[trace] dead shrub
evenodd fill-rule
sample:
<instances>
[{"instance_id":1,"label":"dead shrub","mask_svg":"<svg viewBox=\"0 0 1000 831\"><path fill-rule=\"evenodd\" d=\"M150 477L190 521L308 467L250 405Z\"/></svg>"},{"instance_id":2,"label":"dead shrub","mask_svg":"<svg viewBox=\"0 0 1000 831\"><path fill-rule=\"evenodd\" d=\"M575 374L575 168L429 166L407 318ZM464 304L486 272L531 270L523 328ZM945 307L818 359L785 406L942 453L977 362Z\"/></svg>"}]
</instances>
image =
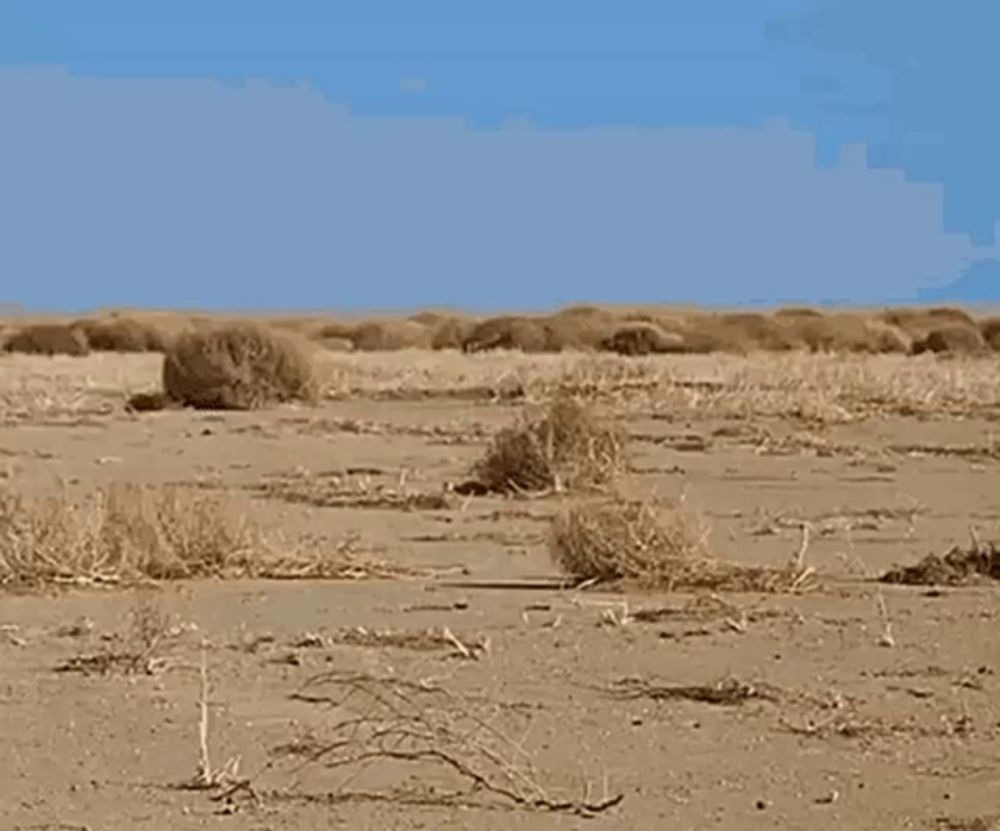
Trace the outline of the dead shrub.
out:
<instances>
[{"instance_id":1,"label":"dead shrub","mask_svg":"<svg viewBox=\"0 0 1000 831\"><path fill-rule=\"evenodd\" d=\"M431 348L435 350L455 349L459 350L476 325L474 321L459 317L451 317L439 321L434 327L431 342Z\"/></svg>"},{"instance_id":2,"label":"dead shrub","mask_svg":"<svg viewBox=\"0 0 1000 831\"><path fill-rule=\"evenodd\" d=\"M428 328L433 329L445 322L456 318L457 316L452 313L430 309L425 309L410 315L407 320L418 323Z\"/></svg>"},{"instance_id":3,"label":"dead shrub","mask_svg":"<svg viewBox=\"0 0 1000 831\"><path fill-rule=\"evenodd\" d=\"M872 319L856 314L837 314L832 316L785 318L785 324L794 335L811 352L884 354L893 353L907 354L911 351L912 341L901 329L882 320Z\"/></svg>"},{"instance_id":4,"label":"dead shrub","mask_svg":"<svg viewBox=\"0 0 1000 831\"><path fill-rule=\"evenodd\" d=\"M615 332L621 322L617 316L610 312L593 307L579 306L563 310L543 320L548 333L550 351L559 352L567 350L586 351L595 351L601 349L603 342Z\"/></svg>"},{"instance_id":5,"label":"dead shrub","mask_svg":"<svg viewBox=\"0 0 1000 831\"><path fill-rule=\"evenodd\" d=\"M882 583L910 585L937 585L956 586L974 584L978 582L1000 581L1000 547L992 543L984 545L977 544L970 549L953 548L943 556L931 553L915 565L890 569L879 578Z\"/></svg>"},{"instance_id":6,"label":"dead shrub","mask_svg":"<svg viewBox=\"0 0 1000 831\"><path fill-rule=\"evenodd\" d=\"M176 405L163 391L154 391L152 392L142 392L131 395L126 402L126 410L130 412L152 412L166 410Z\"/></svg>"},{"instance_id":7,"label":"dead shrub","mask_svg":"<svg viewBox=\"0 0 1000 831\"><path fill-rule=\"evenodd\" d=\"M679 334L665 331L654 323L635 321L618 327L613 334L602 342L602 348L618 354L635 356L640 355L684 352L684 338Z\"/></svg>"},{"instance_id":8,"label":"dead shrub","mask_svg":"<svg viewBox=\"0 0 1000 831\"><path fill-rule=\"evenodd\" d=\"M946 307L934 308L900 308L883 310L876 318L900 328L916 341L924 338L934 330L942 327L954 325L971 328L975 328L976 324L970 315L961 309Z\"/></svg>"},{"instance_id":9,"label":"dead shrub","mask_svg":"<svg viewBox=\"0 0 1000 831\"><path fill-rule=\"evenodd\" d=\"M474 480L483 490L491 492L525 492L530 493L597 488L607 484L621 471L625 463L625 441L623 432L598 418L583 403L568 397L560 397L555 400L542 415L534 419L523 419L516 425L503 429L493 440L485 455L472 469Z\"/></svg>"},{"instance_id":10,"label":"dead shrub","mask_svg":"<svg viewBox=\"0 0 1000 831\"><path fill-rule=\"evenodd\" d=\"M350 336L356 350L369 352L374 351L393 351L410 348L427 349L431 348L432 332L427 326L413 320L368 321L355 327Z\"/></svg>"},{"instance_id":11,"label":"dead shrub","mask_svg":"<svg viewBox=\"0 0 1000 831\"><path fill-rule=\"evenodd\" d=\"M1000 351L1000 317L993 317L981 321L979 325L981 333L986 344L994 351Z\"/></svg>"},{"instance_id":12,"label":"dead shrub","mask_svg":"<svg viewBox=\"0 0 1000 831\"><path fill-rule=\"evenodd\" d=\"M496 349L517 350L527 353L538 353L556 351L551 328L544 319L518 316L501 316L487 319L474 325L463 341L462 348L464 352L478 352Z\"/></svg>"},{"instance_id":13,"label":"dead shrub","mask_svg":"<svg viewBox=\"0 0 1000 831\"><path fill-rule=\"evenodd\" d=\"M714 558L710 553L707 527L699 516L674 503L631 500L616 497L602 501L589 501L574 505L555 517L550 528L549 551L554 562L562 571L576 580L601 582L626 581L667 590L699 589L749 591L775 591L796 588L810 575L797 562L784 569L744 566Z\"/></svg>"},{"instance_id":14,"label":"dead shrub","mask_svg":"<svg viewBox=\"0 0 1000 831\"><path fill-rule=\"evenodd\" d=\"M294 400L313 401L318 393L311 360L296 341L255 324L239 322L181 336L166 353L163 370L164 391L172 400L200 409L252 409Z\"/></svg>"},{"instance_id":15,"label":"dead shrub","mask_svg":"<svg viewBox=\"0 0 1000 831\"><path fill-rule=\"evenodd\" d=\"M786 318L795 319L808 318L813 319L822 318L825 316L823 312L809 307L784 307L778 309L773 313L776 318Z\"/></svg>"},{"instance_id":16,"label":"dead shrub","mask_svg":"<svg viewBox=\"0 0 1000 831\"><path fill-rule=\"evenodd\" d=\"M24 326L10 335L6 340L5 349L9 352L28 354L84 356L91 352L85 333L76 325L45 323Z\"/></svg>"},{"instance_id":17,"label":"dead shrub","mask_svg":"<svg viewBox=\"0 0 1000 831\"><path fill-rule=\"evenodd\" d=\"M342 338L332 338L318 338L314 339L321 347L328 351L346 353L355 351L354 343L350 339Z\"/></svg>"},{"instance_id":18,"label":"dead shrub","mask_svg":"<svg viewBox=\"0 0 1000 831\"><path fill-rule=\"evenodd\" d=\"M913 343L913 354L920 354L927 352L953 354L976 354L986 350L986 342L978 328L961 324L951 324L934 329L921 339Z\"/></svg>"},{"instance_id":19,"label":"dead shrub","mask_svg":"<svg viewBox=\"0 0 1000 831\"><path fill-rule=\"evenodd\" d=\"M171 339L168 334L150 323L126 317L115 317L108 319L86 319L78 321L75 325L83 331L92 350L116 352L165 352L169 346Z\"/></svg>"},{"instance_id":20,"label":"dead shrub","mask_svg":"<svg viewBox=\"0 0 1000 831\"><path fill-rule=\"evenodd\" d=\"M694 314L684 320L684 352L697 353L725 352L739 354L745 354L756 351L787 351L804 348L804 342L786 322L758 313L730 313L726 314Z\"/></svg>"},{"instance_id":21,"label":"dead shrub","mask_svg":"<svg viewBox=\"0 0 1000 831\"><path fill-rule=\"evenodd\" d=\"M248 577L280 578L390 576L390 567L361 559L345 544L331 546L300 541L292 545L268 535L252 519L252 505L223 492L181 485L150 486L115 484L75 500L65 493L50 497L32 498L8 492L0 493L0 588L36 588L51 584L92 585L203 577L235 578Z\"/></svg>"},{"instance_id":22,"label":"dead shrub","mask_svg":"<svg viewBox=\"0 0 1000 831\"><path fill-rule=\"evenodd\" d=\"M0 494L0 586L24 587L77 582L111 583L146 578L163 579L221 574L234 568L242 569L254 553L255 542L243 517L234 516L226 507L221 496L182 487L147 488L119 484L76 502L65 495L32 500L16 494Z\"/></svg>"},{"instance_id":23,"label":"dead shrub","mask_svg":"<svg viewBox=\"0 0 1000 831\"><path fill-rule=\"evenodd\" d=\"M327 321L318 325L314 330L311 337L317 340L336 339L351 340L354 333L358 326L358 323L349 323L338 321Z\"/></svg>"},{"instance_id":24,"label":"dead shrub","mask_svg":"<svg viewBox=\"0 0 1000 831\"><path fill-rule=\"evenodd\" d=\"M904 330L899 327L876 320L865 320L866 337L864 341L864 348L856 348L851 351L875 354L908 354L912 352L913 340Z\"/></svg>"}]
</instances>

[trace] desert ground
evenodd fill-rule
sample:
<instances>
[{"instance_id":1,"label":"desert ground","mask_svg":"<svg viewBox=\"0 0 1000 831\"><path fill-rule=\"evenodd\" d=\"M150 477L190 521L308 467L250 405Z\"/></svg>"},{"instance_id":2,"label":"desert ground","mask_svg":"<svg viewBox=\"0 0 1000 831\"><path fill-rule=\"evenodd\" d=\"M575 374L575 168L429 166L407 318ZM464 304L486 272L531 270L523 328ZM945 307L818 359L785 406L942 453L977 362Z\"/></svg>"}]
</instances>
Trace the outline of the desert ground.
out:
<instances>
[{"instance_id":1,"label":"desert ground","mask_svg":"<svg viewBox=\"0 0 1000 831\"><path fill-rule=\"evenodd\" d=\"M0 826L4 829L542 829L988 829L1000 826L1000 594L1000 554L1000 361L997 354L833 354L802 351L639 355L411 349L344 352L315 348L316 399L230 410L171 407L139 412L129 400L160 388L164 357L159 351L77 355L0 354ZM622 463L598 487L492 490L468 486L477 464L504 429L542 417L558 396L570 396L622 436ZM573 579L552 555L559 518L576 509L586 518L614 500L666 504L700 528L677 555L691 566L678 578ZM910 572L901 583L878 578L956 549L976 569ZM610 543L643 553L630 524ZM707 579L708 562L728 577Z\"/></svg>"}]
</instances>

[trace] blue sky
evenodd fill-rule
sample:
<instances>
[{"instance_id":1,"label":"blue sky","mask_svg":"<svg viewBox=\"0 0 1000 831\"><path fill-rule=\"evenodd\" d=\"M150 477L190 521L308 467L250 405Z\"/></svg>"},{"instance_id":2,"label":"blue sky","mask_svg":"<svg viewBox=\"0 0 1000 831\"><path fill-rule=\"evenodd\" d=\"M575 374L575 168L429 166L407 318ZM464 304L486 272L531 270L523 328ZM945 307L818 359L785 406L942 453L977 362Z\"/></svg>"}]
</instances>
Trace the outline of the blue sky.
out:
<instances>
[{"instance_id":1,"label":"blue sky","mask_svg":"<svg viewBox=\"0 0 1000 831\"><path fill-rule=\"evenodd\" d=\"M0 300L53 310L125 305L237 308L393 308L444 304L482 309L538 307L580 301L737 303L758 300L883 302L917 297L950 284L986 286L996 277L1000 127L992 94L1000 59L989 41L1000 25L1000 5L988 0L743 0L463 2L176 0L172 2L3 0L0 17Z\"/></svg>"}]
</instances>

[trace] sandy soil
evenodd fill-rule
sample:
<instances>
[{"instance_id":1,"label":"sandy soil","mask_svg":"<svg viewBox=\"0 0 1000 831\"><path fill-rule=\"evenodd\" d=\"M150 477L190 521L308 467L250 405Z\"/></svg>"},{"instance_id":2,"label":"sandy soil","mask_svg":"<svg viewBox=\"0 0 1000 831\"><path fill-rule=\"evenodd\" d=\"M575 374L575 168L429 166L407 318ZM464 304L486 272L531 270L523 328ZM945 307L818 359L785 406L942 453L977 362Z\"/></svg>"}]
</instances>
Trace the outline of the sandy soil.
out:
<instances>
[{"instance_id":1,"label":"sandy soil","mask_svg":"<svg viewBox=\"0 0 1000 831\"><path fill-rule=\"evenodd\" d=\"M246 413L125 413L124 396L156 384L158 357L95 355L84 359L0 357L0 485L25 494L84 493L109 482L193 482L242 494L256 519L290 537L348 538L387 561L425 570L421 576L399 580L194 582L0 596L0 829L371 828L989 829L1000 823L1000 597L994 587L880 587L871 578L887 568L968 543L971 527L982 540L1000 538L1000 385L993 361L725 359L601 360L599 373L584 358L424 355L346 357L329 366L329 399L319 406ZM463 478L492 435L527 404L506 388L526 385L529 399L544 396L532 379L575 384L628 426L633 452L629 491L681 495L710 521L715 550L739 562L781 565L797 549L804 520L813 528L807 559L822 583L805 594L715 596L559 590L546 550L546 528L561 499L462 498L445 490ZM591 813L518 805L484 787L450 800L471 779L429 757L327 769L324 756L305 757L337 722L360 714L435 729L445 751L447 725L473 738L460 750L473 768L512 771L521 793L593 808ZM208 683L208 749L215 771L238 757L237 789L186 790L198 767L204 657ZM156 623L157 644L136 673L115 665L102 674L84 661L141 639L141 621ZM334 508L281 498L320 491L331 481L359 496ZM446 493L447 507L424 508L404 497ZM724 702L701 700L714 690L735 693ZM388 495L381 508L363 496Z\"/></svg>"}]
</instances>

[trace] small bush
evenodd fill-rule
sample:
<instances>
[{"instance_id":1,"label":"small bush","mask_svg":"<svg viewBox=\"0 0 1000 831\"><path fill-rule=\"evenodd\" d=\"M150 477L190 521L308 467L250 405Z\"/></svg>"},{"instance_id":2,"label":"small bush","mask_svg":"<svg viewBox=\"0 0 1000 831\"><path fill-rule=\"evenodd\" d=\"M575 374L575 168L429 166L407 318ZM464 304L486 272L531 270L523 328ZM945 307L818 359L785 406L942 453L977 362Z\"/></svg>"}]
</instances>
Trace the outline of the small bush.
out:
<instances>
[{"instance_id":1,"label":"small bush","mask_svg":"<svg viewBox=\"0 0 1000 831\"><path fill-rule=\"evenodd\" d=\"M533 420L524 419L517 425L504 429L496 436L484 457L474 467L473 476L484 490L492 492L533 492L592 489L609 483L625 465L624 437L621 431L596 418L588 408L574 399L562 397L555 400L543 415Z\"/></svg>"},{"instance_id":2,"label":"small bush","mask_svg":"<svg viewBox=\"0 0 1000 831\"><path fill-rule=\"evenodd\" d=\"M980 330L986 344L994 351L1000 351L1000 317L993 317L979 322Z\"/></svg>"},{"instance_id":3,"label":"small bush","mask_svg":"<svg viewBox=\"0 0 1000 831\"><path fill-rule=\"evenodd\" d=\"M986 343L978 328L968 326L964 324L950 324L932 330L923 338L915 342L913 346L914 355L926 352L953 354L974 354L984 351L986 347Z\"/></svg>"},{"instance_id":4,"label":"small bush","mask_svg":"<svg viewBox=\"0 0 1000 831\"><path fill-rule=\"evenodd\" d=\"M479 352L497 349L510 350L519 350L525 353L539 353L556 351L552 329L544 319L518 316L501 316L487 319L476 324L463 340L462 349L466 352Z\"/></svg>"},{"instance_id":5,"label":"small bush","mask_svg":"<svg viewBox=\"0 0 1000 831\"><path fill-rule=\"evenodd\" d=\"M166 354L163 371L164 392L175 402L201 409L229 409L246 410L294 400L313 401L318 393L311 360L296 341L252 323L235 323L215 328L181 335Z\"/></svg>"},{"instance_id":6,"label":"small bush","mask_svg":"<svg viewBox=\"0 0 1000 831\"><path fill-rule=\"evenodd\" d=\"M474 321L466 318L454 317L438 321L434 326L431 344L431 348L435 350L455 349L459 350L476 325Z\"/></svg>"},{"instance_id":7,"label":"small bush","mask_svg":"<svg viewBox=\"0 0 1000 831\"><path fill-rule=\"evenodd\" d=\"M679 352L684 351L684 338L679 334L665 331L654 323L637 321L621 325L613 334L602 342L603 349L620 354L630 356Z\"/></svg>"},{"instance_id":8,"label":"small bush","mask_svg":"<svg viewBox=\"0 0 1000 831\"><path fill-rule=\"evenodd\" d=\"M554 518L549 533L549 551L554 562L563 572L579 581L611 582L624 580L659 589L674 590L702 589L744 591L777 591L797 588L811 572L794 563L783 569L740 565L715 558L710 553L707 527L700 518L679 505L637 501L616 497L606 501L590 501L572 506Z\"/></svg>"},{"instance_id":9,"label":"small bush","mask_svg":"<svg viewBox=\"0 0 1000 831\"><path fill-rule=\"evenodd\" d=\"M607 502L588 502L571 507L553 520L549 541L550 553L554 562L564 573L583 580L595 579L602 582L624 579L632 579L668 587L690 583L690 569L696 568L708 557L707 531L698 517L677 508L617 498Z\"/></svg>"},{"instance_id":10,"label":"small bush","mask_svg":"<svg viewBox=\"0 0 1000 831\"><path fill-rule=\"evenodd\" d=\"M393 351L411 348L426 349L431 347L433 332L427 326L413 320L390 320L363 323L354 328L349 337L357 351Z\"/></svg>"},{"instance_id":11,"label":"small bush","mask_svg":"<svg viewBox=\"0 0 1000 831\"><path fill-rule=\"evenodd\" d=\"M976 327L975 321L962 309L945 307L935 308L909 308L887 309L879 314L878 318L903 330L915 341L925 338L933 331L942 327L958 326L971 329Z\"/></svg>"},{"instance_id":12,"label":"small bush","mask_svg":"<svg viewBox=\"0 0 1000 831\"><path fill-rule=\"evenodd\" d=\"M22 327L8 337L4 346L6 351L27 354L85 356L91 351L85 334L78 326L63 324L34 324Z\"/></svg>"},{"instance_id":13,"label":"small bush","mask_svg":"<svg viewBox=\"0 0 1000 831\"><path fill-rule=\"evenodd\" d=\"M876 354L895 353L906 354L911 351L912 341L906 333L894 325L879 319L871 319L862 315L848 313L819 317L784 318L785 324L805 346L809 351L831 353L859 353Z\"/></svg>"},{"instance_id":14,"label":"small bush","mask_svg":"<svg viewBox=\"0 0 1000 831\"><path fill-rule=\"evenodd\" d=\"M824 313L818 310L808 307L783 307L776 310L773 314L775 318L801 319L806 318L815 319L825 317Z\"/></svg>"},{"instance_id":15,"label":"small bush","mask_svg":"<svg viewBox=\"0 0 1000 831\"><path fill-rule=\"evenodd\" d=\"M176 405L163 391L154 391L152 392L142 392L131 395L126 402L126 410L132 412L153 412L168 409Z\"/></svg>"},{"instance_id":16,"label":"small bush","mask_svg":"<svg viewBox=\"0 0 1000 831\"><path fill-rule=\"evenodd\" d=\"M116 352L165 352L169 346L170 337L152 324L125 317L117 317L108 319L89 319L78 321L76 325L83 331L92 350Z\"/></svg>"}]
</instances>

